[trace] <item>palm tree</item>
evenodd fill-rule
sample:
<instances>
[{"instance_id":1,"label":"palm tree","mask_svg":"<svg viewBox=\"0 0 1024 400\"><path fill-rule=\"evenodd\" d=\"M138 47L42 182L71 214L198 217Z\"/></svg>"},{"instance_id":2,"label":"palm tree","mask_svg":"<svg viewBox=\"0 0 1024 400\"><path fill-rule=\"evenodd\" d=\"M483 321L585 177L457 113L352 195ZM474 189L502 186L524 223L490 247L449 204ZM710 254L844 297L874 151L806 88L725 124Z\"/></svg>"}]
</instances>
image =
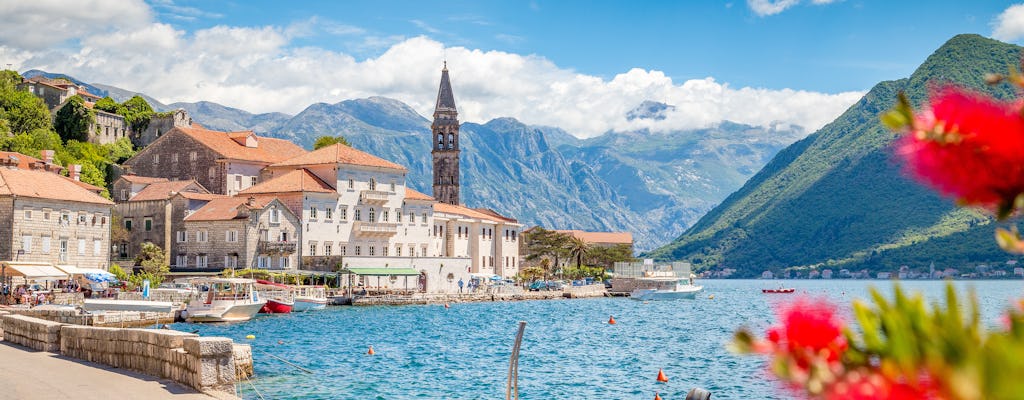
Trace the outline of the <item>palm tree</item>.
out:
<instances>
[{"instance_id":1,"label":"palm tree","mask_svg":"<svg viewBox=\"0 0 1024 400\"><path fill-rule=\"evenodd\" d=\"M571 257L575 258L577 262L577 268L580 268L582 265L582 258L589 252L590 248L589 244L583 240L574 236L569 239L568 244L568 251Z\"/></svg>"}]
</instances>

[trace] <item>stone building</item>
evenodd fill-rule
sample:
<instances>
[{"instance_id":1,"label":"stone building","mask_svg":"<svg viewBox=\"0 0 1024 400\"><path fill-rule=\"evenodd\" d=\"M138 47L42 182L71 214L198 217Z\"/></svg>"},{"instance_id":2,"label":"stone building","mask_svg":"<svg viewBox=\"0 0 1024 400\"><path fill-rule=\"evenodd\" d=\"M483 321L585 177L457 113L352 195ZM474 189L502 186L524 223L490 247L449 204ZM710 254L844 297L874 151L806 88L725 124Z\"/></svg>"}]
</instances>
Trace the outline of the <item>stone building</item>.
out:
<instances>
[{"instance_id":1,"label":"stone building","mask_svg":"<svg viewBox=\"0 0 1024 400\"><path fill-rule=\"evenodd\" d=\"M22 161L15 157L0 157L0 260L9 261L36 262L107 269L110 250L110 231L112 202L85 189L70 179L42 169L19 169L18 164Z\"/></svg>"},{"instance_id":2,"label":"stone building","mask_svg":"<svg viewBox=\"0 0 1024 400\"><path fill-rule=\"evenodd\" d=\"M159 137L177 127L188 128L193 127L193 123L192 119L184 109L179 108L171 112L165 113L159 113L151 118L149 123L143 132L132 132L131 139L136 148L143 148L154 142Z\"/></svg>"},{"instance_id":3,"label":"stone building","mask_svg":"<svg viewBox=\"0 0 1024 400\"><path fill-rule=\"evenodd\" d=\"M194 180L178 181L154 181L144 184L135 176L122 176L114 183L116 200L115 214L119 219L120 226L116 229L123 229L125 238L114 243L117 249L114 259L124 262L133 259L138 253L143 243L148 242L155 244L163 249L169 260L174 261L170 256L177 253L175 236L184 229L183 221L185 217L196 211L210 201L224 196L212 194ZM121 200L126 193L131 193L127 200Z\"/></svg>"},{"instance_id":4,"label":"stone building","mask_svg":"<svg viewBox=\"0 0 1024 400\"><path fill-rule=\"evenodd\" d=\"M432 132L433 188L433 194L435 199L440 202L455 205L460 205L459 128L458 114L450 82L446 62L443 70L431 128Z\"/></svg>"},{"instance_id":5,"label":"stone building","mask_svg":"<svg viewBox=\"0 0 1024 400\"><path fill-rule=\"evenodd\" d=\"M515 219L509 218L487 209L475 209L443 203L434 203L432 236L433 252L438 257L470 257L472 273L490 276L495 275L510 277L516 275L520 264L519 249L519 233L523 227Z\"/></svg>"},{"instance_id":6,"label":"stone building","mask_svg":"<svg viewBox=\"0 0 1024 400\"><path fill-rule=\"evenodd\" d=\"M65 79L51 79L41 75L35 77L24 79L21 83L17 85L17 89L26 91L42 99L52 114L70 98L77 95L87 102L97 102L101 97L88 92L84 86L79 86Z\"/></svg>"},{"instance_id":7,"label":"stone building","mask_svg":"<svg viewBox=\"0 0 1024 400\"><path fill-rule=\"evenodd\" d=\"M94 119L89 128L89 136L88 141L97 144L109 144L123 138L129 137L129 128L121 115L100 110L94 108L94 103L86 103L86 107L92 109L94 114Z\"/></svg>"},{"instance_id":8,"label":"stone building","mask_svg":"<svg viewBox=\"0 0 1024 400\"><path fill-rule=\"evenodd\" d=\"M220 132L193 126L189 127L176 127L162 135L123 164L130 174L174 180L194 179L211 192L230 196L256 184L262 169L269 165L307 153L302 148L286 140L260 137L250 131L238 132Z\"/></svg>"},{"instance_id":9,"label":"stone building","mask_svg":"<svg viewBox=\"0 0 1024 400\"><path fill-rule=\"evenodd\" d=\"M176 235L177 246L174 264L179 268L213 269L218 270L229 268L252 268L286 270L294 270L298 268L297 233L300 227L298 218L279 199L268 197L247 197L238 196L213 200L184 219L184 229Z\"/></svg>"}]
</instances>

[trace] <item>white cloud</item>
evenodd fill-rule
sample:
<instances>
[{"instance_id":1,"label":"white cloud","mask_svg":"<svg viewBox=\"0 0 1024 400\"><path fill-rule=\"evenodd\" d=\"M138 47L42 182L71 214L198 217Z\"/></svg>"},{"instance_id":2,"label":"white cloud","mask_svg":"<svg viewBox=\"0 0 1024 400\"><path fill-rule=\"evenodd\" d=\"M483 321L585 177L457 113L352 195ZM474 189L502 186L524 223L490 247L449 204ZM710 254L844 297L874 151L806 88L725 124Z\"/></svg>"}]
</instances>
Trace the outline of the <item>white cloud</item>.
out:
<instances>
[{"instance_id":1,"label":"white cloud","mask_svg":"<svg viewBox=\"0 0 1024 400\"><path fill-rule=\"evenodd\" d=\"M0 45L0 62L11 62L19 71L33 68L65 73L90 82L110 84L150 95L166 103L205 100L254 112L280 111L294 114L315 102L337 103L342 100L383 95L408 103L423 115L432 114L443 59L446 55L462 121L483 122L498 117L512 116L526 123L561 127L578 136L591 137L608 131L646 128L657 131L708 127L727 120L754 125L793 124L813 131L836 117L863 95L859 92L830 94L784 89L734 88L711 77L676 83L662 72L637 68L606 79L565 69L540 56L445 46L440 42L426 37L363 38L371 45L385 46L386 50L374 58L358 60L350 54L314 47L297 47L292 41L309 32L303 25L254 27L217 26L188 33L164 24L150 22L140 26L124 26L115 31L93 31L82 36L77 44L63 42L44 50L16 43ZM661 101L676 106L663 120L626 120L626 114L645 100ZM319 26L325 21L311 20L304 23Z\"/></svg>"},{"instance_id":2,"label":"white cloud","mask_svg":"<svg viewBox=\"0 0 1024 400\"><path fill-rule=\"evenodd\" d=\"M992 22L993 30L992 37L998 40L1007 41L1015 41L1024 37L1024 4L1016 4L1008 7Z\"/></svg>"},{"instance_id":3,"label":"white cloud","mask_svg":"<svg viewBox=\"0 0 1024 400\"><path fill-rule=\"evenodd\" d=\"M149 23L152 17L149 7L140 0L77 0L73 5L61 0L34 0L16 1L0 1L0 44L11 46L25 50L38 50L62 43L66 40L129 28L136 28Z\"/></svg>"},{"instance_id":4,"label":"white cloud","mask_svg":"<svg viewBox=\"0 0 1024 400\"><path fill-rule=\"evenodd\" d=\"M785 10L797 5L802 1L800 0L747 0L747 4L754 13L762 17L778 14ZM811 0L810 3L814 5L826 5L841 1L839 0Z\"/></svg>"}]
</instances>

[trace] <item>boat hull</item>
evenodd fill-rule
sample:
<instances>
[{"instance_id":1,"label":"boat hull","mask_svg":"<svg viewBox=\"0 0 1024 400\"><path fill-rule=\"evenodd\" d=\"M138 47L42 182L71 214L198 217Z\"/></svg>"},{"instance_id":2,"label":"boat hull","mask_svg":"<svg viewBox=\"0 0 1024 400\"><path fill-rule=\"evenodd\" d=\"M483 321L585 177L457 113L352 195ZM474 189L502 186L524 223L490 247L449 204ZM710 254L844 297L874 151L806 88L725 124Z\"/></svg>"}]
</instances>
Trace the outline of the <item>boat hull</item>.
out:
<instances>
[{"instance_id":1,"label":"boat hull","mask_svg":"<svg viewBox=\"0 0 1024 400\"><path fill-rule=\"evenodd\" d=\"M293 309L294 312L301 312L325 309L327 304L327 299L322 299L308 298L296 297Z\"/></svg>"},{"instance_id":2,"label":"boat hull","mask_svg":"<svg viewBox=\"0 0 1024 400\"><path fill-rule=\"evenodd\" d=\"M698 293L702 291L703 287L701 286L697 286L695 287L685 288L681 290L668 290L646 289L637 289L630 293L630 298L634 300L646 301L653 300L666 300L689 299L695 299Z\"/></svg>"},{"instance_id":3,"label":"boat hull","mask_svg":"<svg viewBox=\"0 0 1024 400\"><path fill-rule=\"evenodd\" d=\"M260 310L261 313L288 313L292 312L294 305L293 303L289 303L273 299L268 299L266 303Z\"/></svg>"},{"instance_id":4,"label":"boat hull","mask_svg":"<svg viewBox=\"0 0 1024 400\"><path fill-rule=\"evenodd\" d=\"M233 305L225 307L210 307L207 305L195 307L191 306L186 309L187 316L186 320L189 322L227 322L246 321L253 318L265 304L265 302L259 302Z\"/></svg>"},{"instance_id":5,"label":"boat hull","mask_svg":"<svg viewBox=\"0 0 1024 400\"><path fill-rule=\"evenodd\" d=\"M795 292L795 288L788 288L784 289L762 289L762 293L769 294L778 294L793 293Z\"/></svg>"}]
</instances>

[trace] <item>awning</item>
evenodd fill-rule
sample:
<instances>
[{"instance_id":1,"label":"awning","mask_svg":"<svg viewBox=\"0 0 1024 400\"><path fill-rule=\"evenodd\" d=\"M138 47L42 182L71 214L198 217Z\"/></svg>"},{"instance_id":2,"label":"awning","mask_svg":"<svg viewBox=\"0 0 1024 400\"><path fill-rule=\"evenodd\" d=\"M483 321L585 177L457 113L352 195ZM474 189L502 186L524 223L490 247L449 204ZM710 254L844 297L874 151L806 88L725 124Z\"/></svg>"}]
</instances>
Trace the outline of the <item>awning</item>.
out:
<instances>
[{"instance_id":1,"label":"awning","mask_svg":"<svg viewBox=\"0 0 1024 400\"><path fill-rule=\"evenodd\" d=\"M68 274L61 270L49 264L43 263L2 262L6 268L5 273L12 276L21 276L28 280L59 280L68 279Z\"/></svg>"},{"instance_id":2,"label":"awning","mask_svg":"<svg viewBox=\"0 0 1024 400\"><path fill-rule=\"evenodd\" d=\"M344 273L350 273L362 276L416 276L420 275L420 272L412 268L350 268L339 272Z\"/></svg>"},{"instance_id":3,"label":"awning","mask_svg":"<svg viewBox=\"0 0 1024 400\"><path fill-rule=\"evenodd\" d=\"M104 270L97 268L82 268L72 265L58 265L55 267L59 269L70 275L77 275L94 274L107 275L107 274L114 275L106 270Z\"/></svg>"}]
</instances>

